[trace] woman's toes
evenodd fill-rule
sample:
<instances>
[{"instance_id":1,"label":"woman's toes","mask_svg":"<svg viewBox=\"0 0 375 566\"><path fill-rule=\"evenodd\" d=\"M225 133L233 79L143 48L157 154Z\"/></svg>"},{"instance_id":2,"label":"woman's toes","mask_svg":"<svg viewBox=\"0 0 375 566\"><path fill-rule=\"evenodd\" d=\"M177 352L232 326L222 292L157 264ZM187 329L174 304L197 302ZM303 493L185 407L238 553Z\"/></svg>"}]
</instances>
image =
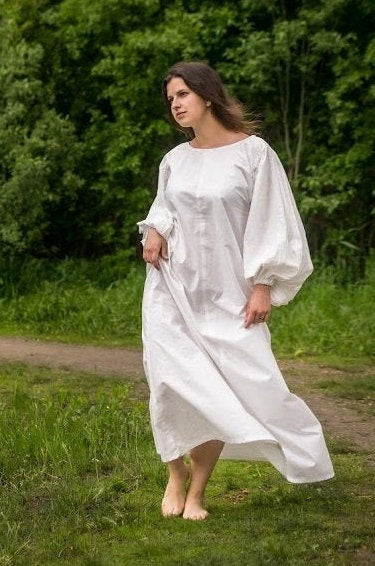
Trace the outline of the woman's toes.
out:
<instances>
[{"instance_id":1,"label":"woman's toes","mask_svg":"<svg viewBox=\"0 0 375 566\"><path fill-rule=\"evenodd\" d=\"M208 511L203 508L201 504L195 503L191 504L187 503L185 503L185 508L183 513L183 517L184 519L195 520L203 520L207 518L209 514Z\"/></svg>"},{"instance_id":2,"label":"woman's toes","mask_svg":"<svg viewBox=\"0 0 375 566\"><path fill-rule=\"evenodd\" d=\"M209 514L207 511L203 510L202 511L193 513L189 513L185 512L183 514L183 518L185 519L197 521L206 519L207 518Z\"/></svg>"},{"instance_id":3,"label":"woman's toes","mask_svg":"<svg viewBox=\"0 0 375 566\"><path fill-rule=\"evenodd\" d=\"M184 509L185 499L184 494L180 493L169 493L171 492L165 494L162 501L161 507L162 513L164 517L178 516L181 515Z\"/></svg>"},{"instance_id":4,"label":"woman's toes","mask_svg":"<svg viewBox=\"0 0 375 566\"><path fill-rule=\"evenodd\" d=\"M183 517L184 519L197 521L206 519L208 517L209 513L207 511L203 511L199 513L183 513Z\"/></svg>"},{"instance_id":5,"label":"woman's toes","mask_svg":"<svg viewBox=\"0 0 375 566\"><path fill-rule=\"evenodd\" d=\"M165 517L173 517L180 516L182 513L184 508L183 504L180 503L179 505L166 499L162 501L161 509L162 511L162 515Z\"/></svg>"}]
</instances>

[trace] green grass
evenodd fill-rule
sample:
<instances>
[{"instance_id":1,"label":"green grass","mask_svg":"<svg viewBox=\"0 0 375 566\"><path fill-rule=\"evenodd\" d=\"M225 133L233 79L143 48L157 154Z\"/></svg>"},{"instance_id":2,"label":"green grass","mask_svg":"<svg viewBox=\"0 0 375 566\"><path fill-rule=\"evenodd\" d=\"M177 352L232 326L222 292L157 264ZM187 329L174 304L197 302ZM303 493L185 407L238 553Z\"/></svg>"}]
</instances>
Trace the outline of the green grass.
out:
<instances>
[{"instance_id":1,"label":"green grass","mask_svg":"<svg viewBox=\"0 0 375 566\"><path fill-rule=\"evenodd\" d=\"M68 342L81 342L114 345L140 345L141 321L141 306L144 278L144 269L131 268L127 278L118 280L103 288L89 280L69 281L42 281L38 288L26 294L16 295L11 298L2 300L0 312L0 332L4 335L20 335L37 338L52 339Z\"/></svg>"},{"instance_id":2,"label":"green grass","mask_svg":"<svg viewBox=\"0 0 375 566\"><path fill-rule=\"evenodd\" d=\"M134 390L122 379L16 365L0 365L0 564L109 566L138 565L209 565L298 566L308 563L319 566L331 566L361 564L361 556L375 557L373 526L375 515L375 472L367 464L368 456L345 442L328 439L336 473L335 480L309 485L290 485L269 464L219 461L208 490L207 501L211 516L203 523L188 522L180 518L167 520L160 518L159 505L165 480L164 467L155 453L149 426L146 400L137 400Z\"/></svg>"},{"instance_id":3,"label":"green grass","mask_svg":"<svg viewBox=\"0 0 375 566\"><path fill-rule=\"evenodd\" d=\"M134 264L124 256L103 258L95 262L66 260L48 268L48 264L31 262L11 277L3 280L3 297L0 301L0 334L17 335L53 340L102 344L140 346L141 340L141 306L144 278L144 268L141 262ZM375 327L375 260L369 261L366 279L358 283L344 286L336 283L334 273L326 269L315 273L307 282L295 299L289 305L273 309L270 321L274 351L280 357L288 357L350 359L362 358L366 361L374 355L373 338Z\"/></svg>"},{"instance_id":4,"label":"green grass","mask_svg":"<svg viewBox=\"0 0 375 566\"><path fill-rule=\"evenodd\" d=\"M375 266L369 265L367 276L364 280L355 284L343 286L335 283L333 274L326 270L312 275L295 299L289 305L273 310L270 324L274 346L279 355L283 356L304 357L319 356L335 358L339 360L342 357L351 359L362 358L370 358L374 356L375 310L373 306L375 302Z\"/></svg>"}]
</instances>

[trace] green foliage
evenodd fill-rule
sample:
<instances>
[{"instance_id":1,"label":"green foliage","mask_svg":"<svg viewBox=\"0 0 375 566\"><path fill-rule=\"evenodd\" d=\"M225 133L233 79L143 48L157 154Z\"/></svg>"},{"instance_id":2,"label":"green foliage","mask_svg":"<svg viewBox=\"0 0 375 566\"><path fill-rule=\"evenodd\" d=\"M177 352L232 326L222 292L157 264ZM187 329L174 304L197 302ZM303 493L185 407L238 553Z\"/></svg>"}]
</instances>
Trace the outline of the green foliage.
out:
<instances>
[{"instance_id":1,"label":"green foliage","mask_svg":"<svg viewBox=\"0 0 375 566\"><path fill-rule=\"evenodd\" d=\"M46 259L27 258L23 260L17 259L0 263L0 297L7 299L18 297L39 291L43 284L53 283L62 287L68 286L82 288L92 285L100 289L107 289L123 281L134 272L134 255L131 249L107 256L103 256L95 260L77 259L69 259L53 261ZM143 269L139 266L139 272L143 278Z\"/></svg>"},{"instance_id":2,"label":"green foliage","mask_svg":"<svg viewBox=\"0 0 375 566\"><path fill-rule=\"evenodd\" d=\"M282 156L305 220L312 250L319 253L326 263L336 263L344 280L354 280L364 273L364 260L374 242L372 201L374 194L374 168L375 122L373 85L375 74L372 33L375 10L366 0L355 4L347 0L337 0L333 2L321 1L316 3L302 2L298 8L278 2L241 2L243 11L238 43L228 48L219 67L244 100L261 112L265 118L265 129ZM350 16L354 8L356 15L354 21Z\"/></svg>"},{"instance_id":3,"label":"green foliage","mask_svg":"<svg viewBox=\"0 0 375 566\"><path fill-rule=\"evenodd\" d=\"M7 257L32 252L46 252L46 246L50 243L49 253L54 253L56 245L64 237L72 222L68 215L73 205L76 193L83 182L75 171L80 150L74 132L74 127L69 120L58 115L53 107L53 96L43 84L42 71L44 52L41 45L27 43L12 21L8 20L6 26L0 28L1 53L0 58L0 99L3 110L0 117L0 218L0 255Z\"/></svg>"},{"instance_id":4,"label":"green foliage","mask_svg":"<svg viewBox=\"0 0 375 566\"><path fill-rule=\"evenodd\" d=\"M182 138L167 125L159 85L168 66L180 59L205 59L219 70L230 90L264 119L264 135L280 153L293 186L305 220L312 250L323 262L335 264L345 282L363 277L366 259L374 241L373 221L375 116L374 111L374 4L368 0L325 0L291 3L263 0L241 0L237 2L136 0L26 1L1 0L1 43L0 100L4 109L0 119L0 255L69 256L101 256L134 246L137 239L135 223L144 216L155 191L157 165L163 153Z\"/></svg>"}]
</instances>

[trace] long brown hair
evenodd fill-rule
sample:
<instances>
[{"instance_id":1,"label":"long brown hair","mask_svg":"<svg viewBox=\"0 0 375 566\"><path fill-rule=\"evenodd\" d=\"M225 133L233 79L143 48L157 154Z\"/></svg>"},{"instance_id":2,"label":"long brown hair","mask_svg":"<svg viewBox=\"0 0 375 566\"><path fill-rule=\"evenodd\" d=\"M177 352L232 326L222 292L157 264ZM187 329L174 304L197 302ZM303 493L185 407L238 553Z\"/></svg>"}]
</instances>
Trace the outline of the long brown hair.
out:
<instances>
[{"instance_id":1,"label":"long brown hair","mask_svg":"<svg viewBox=\"0 0 375 566\"><path fill-rule=\"evenodd\" d=\"M249 135L259 132L259 120L247 120L245 116L246 111L242 103L230 96L226 90L217 72L205 62L197 61L178 62L169 69L162 83L162 91L167 108L169 120L178 129L186 134L190 139L194 139L194 132L193 128L185 128L180 126L174 119L171 110L171 106L167 94L167 86L171 79L175 77L179 77L183 79L187 86L194 92L206 101L210 101L213 115L226 129L237 132L243 132Z\"/></svg>"}]
</instances>

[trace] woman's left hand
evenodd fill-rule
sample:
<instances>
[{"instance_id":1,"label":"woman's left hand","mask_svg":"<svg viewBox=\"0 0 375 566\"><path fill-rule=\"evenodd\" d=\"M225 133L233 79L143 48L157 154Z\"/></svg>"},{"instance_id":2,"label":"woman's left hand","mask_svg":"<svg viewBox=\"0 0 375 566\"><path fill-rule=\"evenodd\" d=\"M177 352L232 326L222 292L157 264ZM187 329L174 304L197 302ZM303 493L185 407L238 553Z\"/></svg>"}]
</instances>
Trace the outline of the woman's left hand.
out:
<instances>
[{"instance_id":1,"label":"woman's left hand","mask_svg":"<svg viewBox=\"0 0 375 566\"><path fill-rule=\"evenodd\" d=\"M269 286L261 284L256 284L253 288L251 295L246 305L245 321L244 325L247 329L251 324L258 323L262 323L267 321L269 317L271 309L270 288Z\"/></svg>"}]
</instances>

